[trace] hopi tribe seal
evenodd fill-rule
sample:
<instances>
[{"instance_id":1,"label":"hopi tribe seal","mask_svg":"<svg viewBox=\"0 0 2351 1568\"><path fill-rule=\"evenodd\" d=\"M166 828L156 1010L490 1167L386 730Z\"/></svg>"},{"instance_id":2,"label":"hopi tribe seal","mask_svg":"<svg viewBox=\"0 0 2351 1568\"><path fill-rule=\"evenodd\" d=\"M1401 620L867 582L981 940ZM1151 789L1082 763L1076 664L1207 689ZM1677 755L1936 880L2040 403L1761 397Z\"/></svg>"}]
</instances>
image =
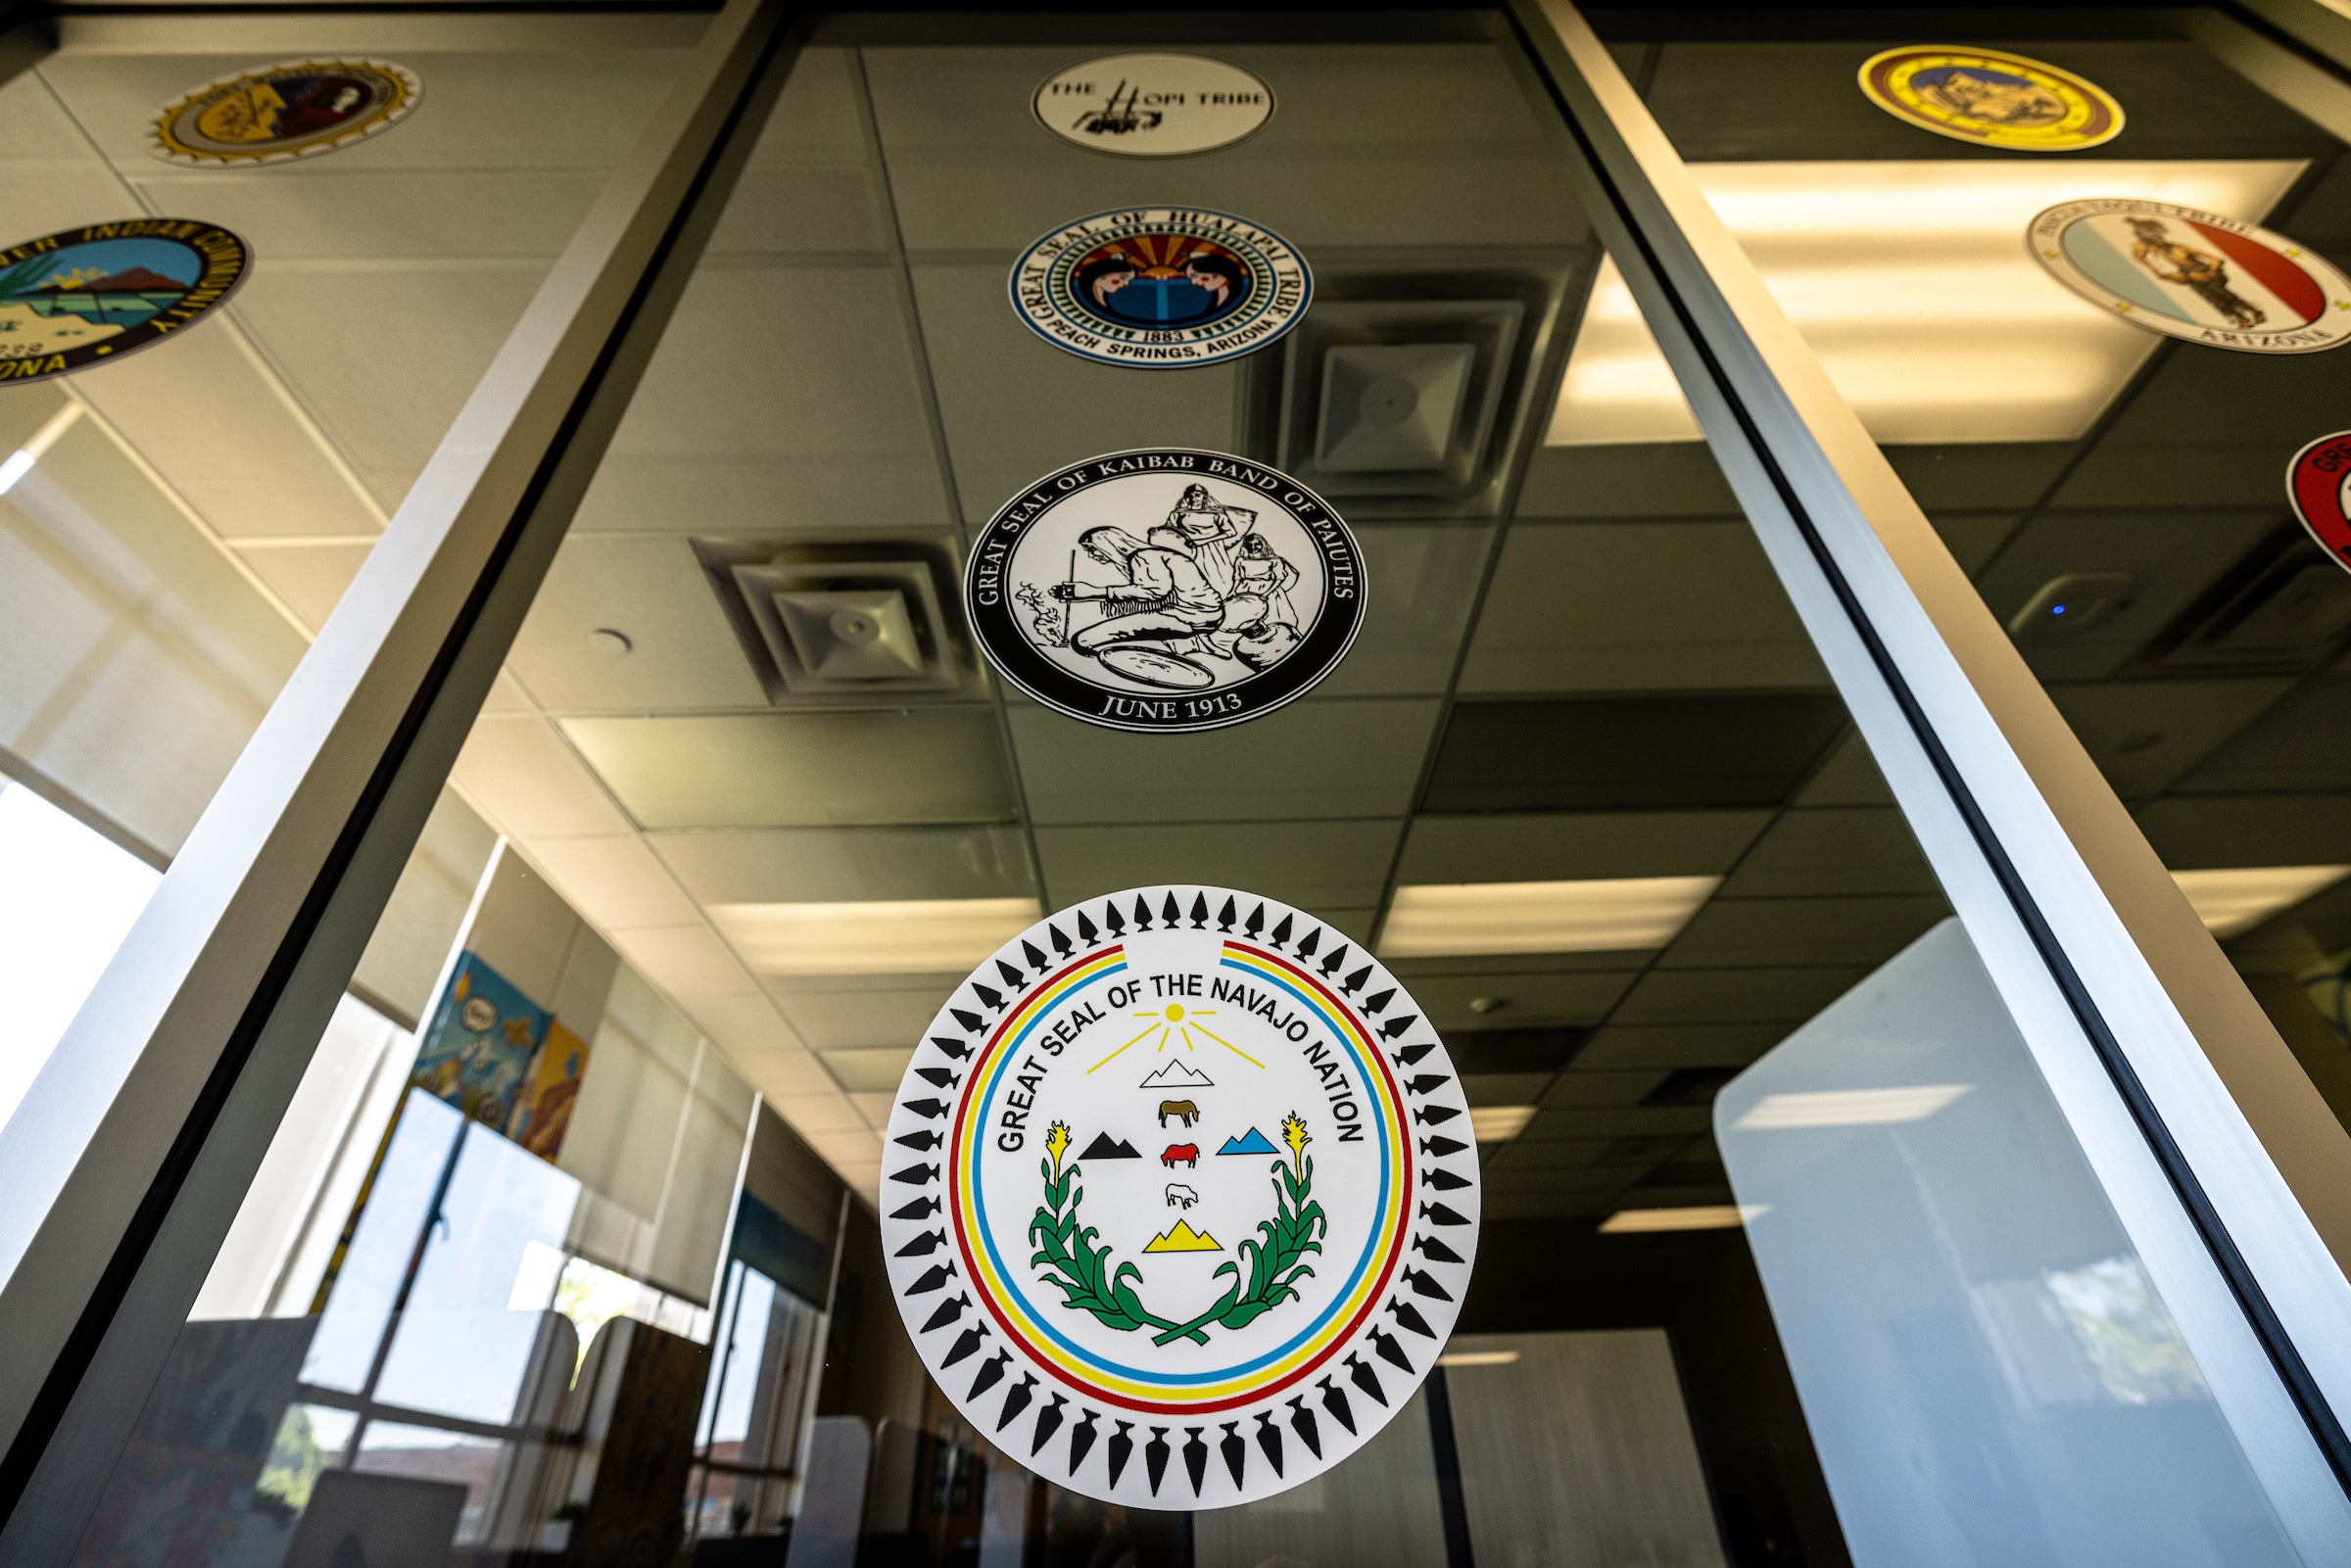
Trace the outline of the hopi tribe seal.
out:
<instances>
[{"instance_id":1,"label":"hopi tribe seal","mask_svg":"<svg viewBox=\"0 0 2351 1568\"><path fill-rule=\"evenodd\" d=\"M1344 522L1319 496L1279 471L1226 454L1181 448L1107 453L1042 478L998 510L976 543L965 573L966 613L992 667L1029 695L1070 716L1105 727L1143 733L1201 731L1245 722L1296 698L1323 678L1349 650L1364 620L1366 584L1360 549Z\"/></svg>"},{"instance_id":2,"label":"hopi tribe seal","mask_svg":"<svg viewBox=\"0 0 2351 1568\"><path fill-rule=\"evenodd\" d=\"M1232 215L1201 209L1127 209L1079 218L1036 240L1015 262L1008 282L1013 307L1032 329L1060 349L1099 362L1153 369L1194 368L1223 362L1260 350L1287 333L1304 314L1313 295L1311 273L1294 248L1271 230Z\"/></svg>"},{"instance_id":3,"label":"hopi tribe seal","mask_svg":"<svg viewBox=\"0 0 2351 1568\"><path fill-rule=\"evenodd\" d=\"M2027 246L2045 270L2078 295L2149 332L2234 351L2261 354L2302 354L2335 348L2351 337L2351 280L2328 262L2286 237L2221 214L2138 198L2092 198L2044 209L2029 224Z\"/></svg>"},{"instance_id":4,"label":"hopi tribe seal","mask_svg":"<svg viewBox=\"0 0 2351 1568\"><path fill-rule=\"evenodd\" d=\"M1348 935L1278 902L1220 887L1163 884L1089 900L1031 926L959 985L916 1051L888 1129L880 1206L889 1278L915 1346L936 1380L979 1431L1051 1482L1105 1500L1165 1510L1223 1507L1283 1491L1341 1461L1400 1410L1446 1344L1469 1279L1479 1222L1478 1160L1462 1086L1436 1033L1395 977Z\"/></svg>"},{"instance_id":5,"label":"hopi tribe seal","mask_svg":"<svg viewBox=\"0 0 2351 1568\"><path fill-rule=\"evenodd\" d=\"M164 217L92 224L0 249L0 383L44 379L122 357L201 319L224 302L250 270L251 251L242 237L209 222Z\"/></svg>"},{"instance_id":6,"label":"hopi tribe seal","mask_svg":"<svg viewBox=\"0 0 2351 1568\"><path fill-rule=\"evenodd\" d=\"M288 62L251 70L198 87L167 107L150 129L151 149L160 157L180 164L210 166L276 163L313 156L360 142L390 127L412 112L422 95L420 78L404 67L389 62L336 58Z\"/></svg>"}]
</instances>

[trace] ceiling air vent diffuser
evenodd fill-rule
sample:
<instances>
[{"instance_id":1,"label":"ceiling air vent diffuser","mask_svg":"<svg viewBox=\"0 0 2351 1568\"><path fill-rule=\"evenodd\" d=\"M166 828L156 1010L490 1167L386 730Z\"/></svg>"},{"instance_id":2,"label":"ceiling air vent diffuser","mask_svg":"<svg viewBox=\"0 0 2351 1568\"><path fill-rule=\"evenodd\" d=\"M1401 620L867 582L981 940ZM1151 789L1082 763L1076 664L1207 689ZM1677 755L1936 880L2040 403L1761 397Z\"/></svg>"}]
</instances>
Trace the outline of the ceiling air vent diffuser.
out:
<instances>
[{"instance_id":1,"label":"ceiling air vent diffuser","mask_svg":"<svg viewBox=\"0 0 2351 1568\"><path fill-rule=\"evenodd\" d=\"M1491 514L1498 510L1528 427L1529 387L1547 381L1551 335L1564 275L1503 268L1457 271L1325 269L1317 276L1317 300L1277 351L1258 356L1248 372L1248 440L1254 451L1324 494L1347 514L1426 517Z\"/></svg>"},{"instance_id":2,"label":"ceiling air vent diffuser","mask_svg":"<svg viewBox=\"0 0 2351 1568\"><path fill-rule=\"evenodd\" d=\"M2275 532L2231 568L2162 635L2139 664L2162 672L2202 676L2229 674L2286 674L2314 670L2334 660L2351 644L2351 580L2295 525L2285 525Z\"/></svg>"},{"instance_id":3,"label":"ceiling air vent diffuser","mask_svg":"<svg viewBox=\"0 0 2351 1568\"><path fill-rule=\"evenodd\" d=\"M974 683L973 666L953 606L951 546L943 540L821 545L696 540L695 548L772 703L837 706L859 701L959 693Z\"/></svg>"}]
</instances>

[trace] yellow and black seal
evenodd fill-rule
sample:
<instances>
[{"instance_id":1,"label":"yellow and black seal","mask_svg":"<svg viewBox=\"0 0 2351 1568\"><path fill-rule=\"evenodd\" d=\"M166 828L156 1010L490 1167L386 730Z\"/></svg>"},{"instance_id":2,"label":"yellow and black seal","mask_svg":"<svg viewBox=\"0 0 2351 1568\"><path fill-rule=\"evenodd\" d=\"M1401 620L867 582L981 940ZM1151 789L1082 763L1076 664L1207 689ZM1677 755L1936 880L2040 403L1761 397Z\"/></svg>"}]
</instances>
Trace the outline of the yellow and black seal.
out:
<instances>
[{"instance_id":1,"label":"yellow and black seal","mask_svg":"<svg viewBox=\"0 0 2351 1568\"><path fill-rule=\"evenodd\" d=\"M1935 133L1987 146L2022 151L2072 151L2099 145L2114 138L2124 126L2124 111L2110 94L2079 75L2052 65L2004 52L1946 46L1912 46L1883 51L1863 63L1858 73L1860 86L1870 100L1897 118Z\"/></svg>"},{"instance_id":2,"label":"yellow and black seal","mask_svg":"<svg viewBox=\"0 0 2351 1568\"><path fill-rule=\"evenodd\" d=\"M244 71L195 88L166 108L151 127L149 139L156 154L171 162L204 166L249 165L295 160L352 145L386 129L411 112L423 94L419 77L404 67L381 61L324 59L287 62Z\"/></svg>"}]
</instances>

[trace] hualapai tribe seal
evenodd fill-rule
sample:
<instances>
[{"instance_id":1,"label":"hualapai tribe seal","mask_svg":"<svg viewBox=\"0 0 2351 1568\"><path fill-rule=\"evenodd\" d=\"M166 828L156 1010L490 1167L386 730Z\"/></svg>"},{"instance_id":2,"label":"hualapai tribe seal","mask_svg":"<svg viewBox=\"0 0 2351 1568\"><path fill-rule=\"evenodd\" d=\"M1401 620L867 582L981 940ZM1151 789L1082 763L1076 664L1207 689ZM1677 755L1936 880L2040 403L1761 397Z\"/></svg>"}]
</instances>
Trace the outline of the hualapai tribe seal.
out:
<instances>
[{"instance_id":1,"label":"hualapai tribe seal","mask_svg":"<svg viewBox=\"0 0 2351 1568\"><path fill-rule=\"evenodd\" d=\"M2100 145L2121 133L2125 113L2114 98L2093 83L2060 67L2000 51L1940 46L1914 46L1887 50L1868 59L1859 69L1860 88L1873 103L1906 122L1947 137L2011 151L2069 151Z\"/></svg>"},{"instance_id":2,"label":"hualapai tribe seal","mask_svg":"<svg viewBox=\"0 0 2351 1568\"><path fill-rule=\"evenodd\" d=\"M1001 507L976 541L965 574L966 613L992 667L1029 695L1070 716L1106 727L1143 733L1201 731L1248 721L1297 698L1323 678L1349 650L1363 622L1367 580L1359 547L1343 520L1316 494L1281 472L1229 454L1186 449L1159 449L1099 455L1042 478Z\"/></svg>"},{"instance_id":3,"label":"hualapai tribe seal","mask_svg":"<svg viewBox=\"0 0 2351 1568\"><path fill-rule=\"evenodd\" d=\"M120 358L199 320L225 301L250 270L251 251L243 239L229 230L200 220L160 217L92 224L0 249L0 383L42 379Z\"/></svg>"},{"instance_id":4,"label":"hualapai tribe seal","mask_svg":"<svg viewBox=\"0 0 2351 1568\"><path fill-rule=\"evenodd\" d=\"M2283 236L2226 214L2140 198L2093 198L2063 203L2040 212L2028 226L2027 245L2044 269L2073 292L2144 330L2216 347L2259 354L2304 354L2334 348L2351 338L2351 280L2323 258Z\"/></svg>"},{"instance_id":5,"label":"hualapai tribe seal","mask_svg":"<svg viewBox=\"0 0 2351 1568\"><path fill-rule=\"evenodd\" d=\"M1150 369L1197 368L1251 354L1281 338L1303 315L1313 296L1311 273L1294 248L1271 230L1230 214L1193 208L1124 209L1074 219L1036 240L1015 262L1008 282L1013 307L1032 329L1060 349L1099 362Z\"/></svg>"},{"instance_id":6,"label":"hualapai tribe seal","mask_svg":"<svg viewBox=\"0 0 2351 1568\"><path fill-rule=\"evenodd\" d=\"M405 67L383 61L335 58L286 62L239 72L193 89L167 107L149 130L151 150L170 162L203 166L247 165L295 160L348 146L380 132L412 113L423 92L419 78Z\"/></svg>"},{"instance_id":7,"label":"hualapai tribe seal","mask_svg":"<svg viewBox=\"0 0 2351 1568\"><path fill-rule=\"evenodd\" d=\"M979 1432L1054 1484L1121 1504L1173 1510L1229 1506L1294 1487L1347 1457L1398 1411L1432 1367L1454 1325L1472 1268L1480 1214L1478 1159L1463 1088L1437 1034L1402 984L1349 935L1280 902L1225 888L1185 884L1134 888L1059 911L1006 943L951 994L914 1054L888 1128L880 1206L888 1276L914 1344L934 1378Z\"/></svg>"}]
</instances>

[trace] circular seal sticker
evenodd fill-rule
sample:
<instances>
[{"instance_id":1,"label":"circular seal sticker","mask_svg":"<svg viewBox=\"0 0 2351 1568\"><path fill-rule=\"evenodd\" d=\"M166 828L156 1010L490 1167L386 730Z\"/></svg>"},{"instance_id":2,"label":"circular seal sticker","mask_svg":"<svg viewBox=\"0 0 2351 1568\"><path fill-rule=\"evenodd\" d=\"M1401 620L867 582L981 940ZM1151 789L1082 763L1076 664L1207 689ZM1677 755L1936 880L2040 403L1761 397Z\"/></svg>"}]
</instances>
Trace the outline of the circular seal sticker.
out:
<instances>
[{"instance_id":1,"label":"circular seal sticker","mask_svg":"<svg viewBox=\"0 0 2351 1568\"><path fill-rule=\"evenodd\" d=\"M1097 58L1057 72L1039 85L1032 101L1037 121L1061 140L1093 150L1129 157L1173 157L1209 151L1241 141L1263 127L1274 111L1274 96L1268 84L1252 72L1218 60L1187 54L1138 53Z\"/></svg>"},{"instance_id":2,"label":"circular seal sticker","mask_svg":"<svg viewBox=\"0 0 2351 1568\"><path fill-rule=\"evenodd\" d=\"M149 131L152 150L168 161L200 165L248 164L284 161L327 152L377 133L409 115L422 95L419 77L402 66L380 61L330 59L288 62L245 71L199 87L166 108Z\"/></svg>"},{"instance_id":3,"label":"circular seal sticker","mask_svg":"<svg viewBox=\"0 0 2351 1568\"><path fill-rule=\"evenodd\" d=\"M1303 314L1312 297L1312 277L1295 249L1271 231L1228 214L1196 209L1143 209L1098 214L1069 223L1037 240L1015 262L1009 284L1013 306L1032 330L1062 349L1100 362L1146 368L1191 368L1219 363L1256 351L1283 336Z\"/></svg>"},{"instance_id":4,"label":"circular seal sticker","mask_svg":"<svg viewBox=\"0 0 2351 1568\"><path fill-rule=\"evenodd\" d=\"M980 1432L1055 1484L1119 1504L1189 1510L1244 1503L1303 1483L1358 1449L1405 1404L1446 1344L1469 1279L1479 1220L1478 1160L1461 1083L1436 1033L1393 975L1343 933L1275 901L1223 888L1179 884L1132 889L1058 912L1010 941L956 990L914 1054L888 1129L881 1201L890 1282L916 1348L936 1382Z\"/></svg>"},{"instance_id":5,"label":"circular seal sticker","mask_svg":"<svg viewBox=\"0 0 2351 1568\"><path fill-rule=\"evenodd\" d=\"M2224 214L2137 198L2093 198L2052 206L2032 219L2026 240L2035 258L2066 287L2144 329L2172 337L2248 353L2300 354L2334 348L2351 336L2351 280L2320 257L2282 236Z\"/></svg>"},{"instance_id":6,"label":"circular seal sticker","mask_svg":"<svg viewBox=\"0 0 2351 1568\"><path fill-rule=\"evenodd\" d=\"M179 218L143 218L89 225L0 249L0 382L38 380L120 357L197 320L224 301L250 270L250 250L243 238L215 224Z\"/></svg>"},{"instance_id":7,"label":"circular seal sticker","mask_svg":"<svg viewBox=\"0 0 2351 1568\"><path fill-rule=\"evenodd\" d=\"M2339 566L2351 571L2351 430L2320 438L2302 449L2289 463L2285 483L2292 507L2308 533Z\"/></svg>"},{"instance_id":8,"label":"circular seal sticker","mask_svg":"<svg viewBox=\"0 0 2351 1568\"><path fill-rule=\"evenodd\" d=\"M1319 496L1279 471L1223 453L1161 448L1096 456L1041 479L999 509L976 541L965 574L966 613L992 667L1030 696L1070 716L1112 729L1148 733L1207 731L1256 718L1303 694L1330 671L1351 647L1364 618L1366 580L1359 547L1342 519Z\"/></svg>"},{"instance_id":9,"label":"circular seal sticker","mask_svg":"<svg viewBox=\"0 0 2351 1568\"><path fill-rule=\"evenodd\" d=\"M1939 134L1983 145L2022 151L2072 151L2112 140L2124 126L2120 104L2095 84L2055 66L1999 51L1923 46L1892 49L1871 57L1859 70L1860 88L1871 101L1897 118Z\"/></svg>"}]
</instances>

